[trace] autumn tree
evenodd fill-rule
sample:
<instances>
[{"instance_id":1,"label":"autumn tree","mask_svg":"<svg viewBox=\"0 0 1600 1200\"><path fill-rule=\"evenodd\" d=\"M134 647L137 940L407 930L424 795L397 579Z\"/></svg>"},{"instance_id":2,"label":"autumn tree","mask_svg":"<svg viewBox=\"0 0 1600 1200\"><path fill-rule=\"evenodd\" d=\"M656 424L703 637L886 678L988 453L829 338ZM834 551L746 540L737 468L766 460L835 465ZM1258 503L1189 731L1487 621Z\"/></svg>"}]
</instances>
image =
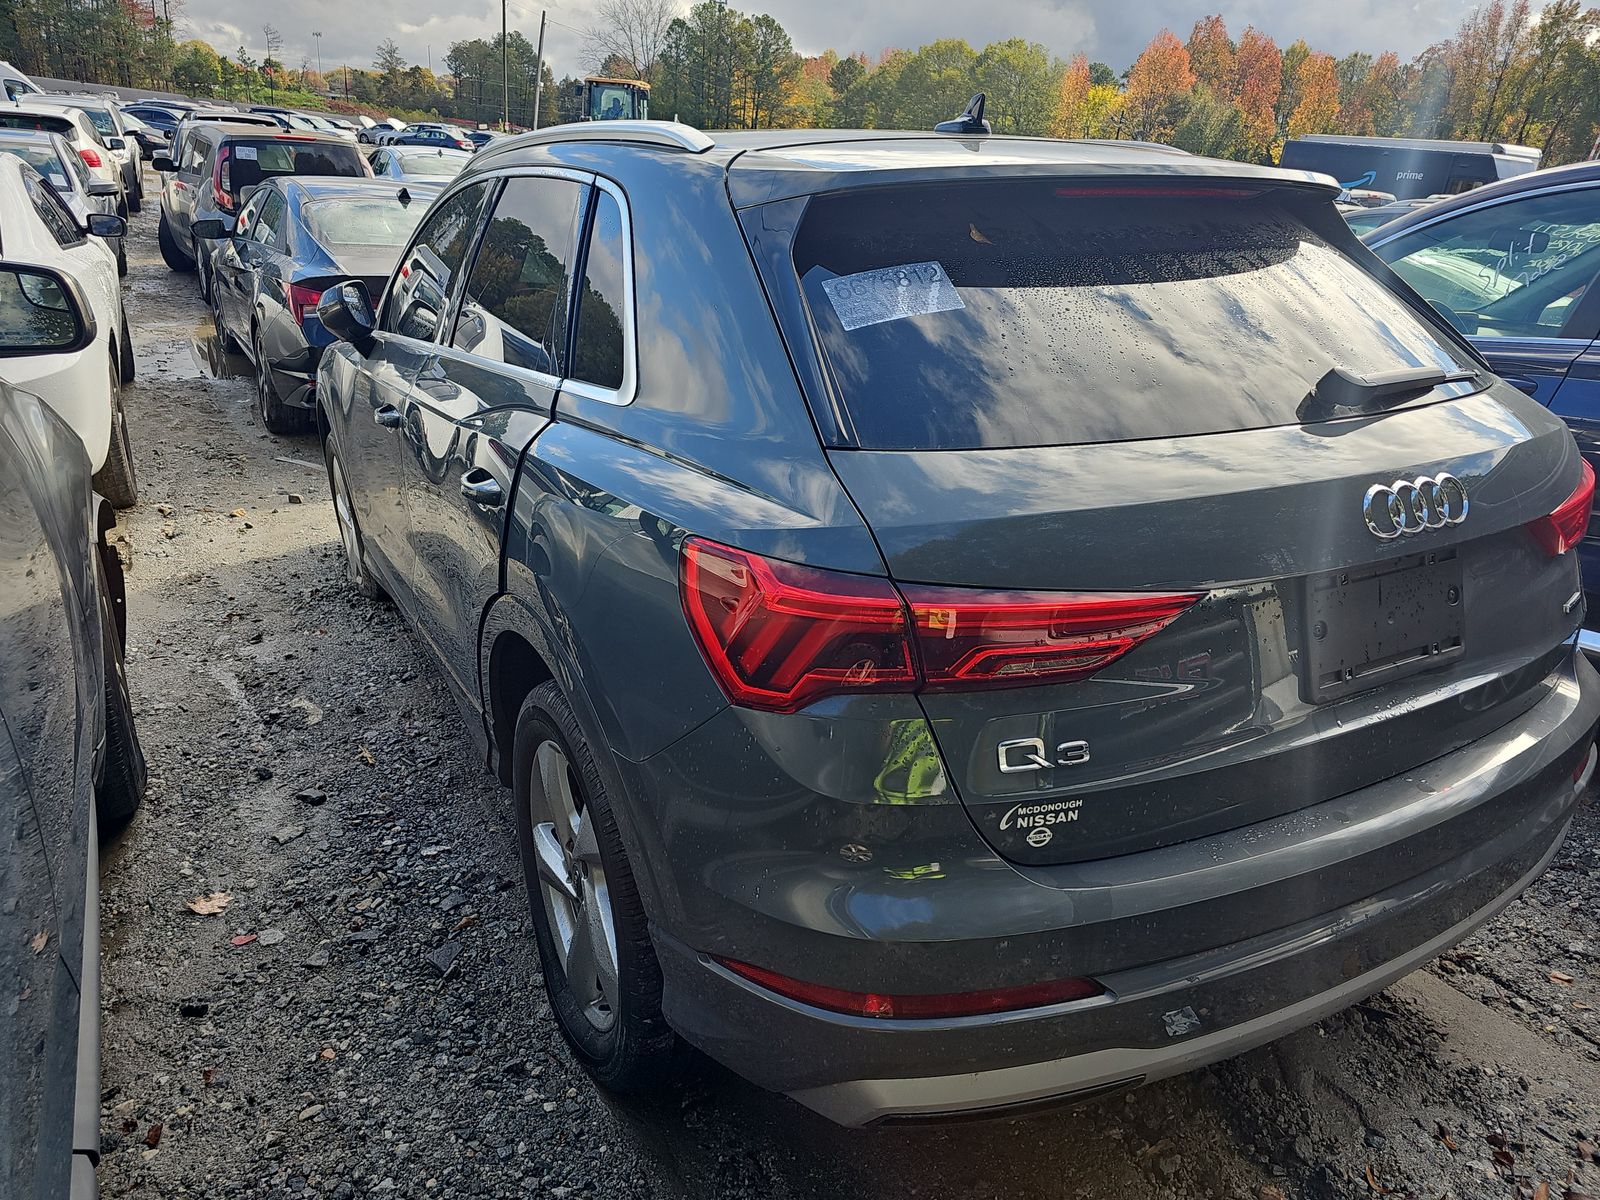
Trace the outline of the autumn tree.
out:
<instances>
[{"instance_id":1,"label":"autumn tree","mask_svg":"<svg viewBox=\"0 0 1600 1200\"><path fill-rule=\"evenodd\" d=\"M1272 38L1248 26L1239 39L1235 61L1235 93L1241 115L1244 153L1249 158L1258 161L1268 161L1276 136L1275 112L1282 88L1282 57Z\"/></svg>"},{"instance_id":2,"label":"autumn tree","mask_svg":"<svg viewBox=\"0 0 1600 1200\"><path fill-rule=\"evenodd\" d=\"M1123 99L1134 136L1156 140L1168 139L1181 113L1181 103L1195 83L1187 49L1170 30L1163 29L1155 36L1132 66Z\"/></svg>"},{"instance_id":3,"label":"autumn tree","mask_svg":"<svg viewBox=\"0 0 1600 1200\"><path fill-rule=\"evenodd\" d=\"M1236 52L1221 15L1201 17L1195 24L1187 45L1190 63L1198 84L1206 86L1217 99L1228 102L1233 101L1236 75Z\"/></svg>"},{"instance_id":4,"label":"autumn tree","mask_svg":"<svg viewBox=\"0 0 1600 1200\"><path fill-rule=\"evenodd\" d=\"M1296 104L1287 121L1286 132L1289 137L1297 137L1309 133L1327 132L1334 129L1340 110L1339 88L1335 61L1332 56L1324 53L1310 52L1300 61L1296 69L1295 86Z\"/></svg>"},{"instance_id":5,"label":"autumn tree","mask_svg":"<svg viewBox=\"0 0 1600 1200\"><path fill-rule=\"evenodd\" d=\"M1089 61L1083 53L1073 55L1062 77L1057 93L1056 105L1050 129L1051 136L1067 138L1087 137L1086 106L1091 86Z\"/></svg>"}]
</instances>

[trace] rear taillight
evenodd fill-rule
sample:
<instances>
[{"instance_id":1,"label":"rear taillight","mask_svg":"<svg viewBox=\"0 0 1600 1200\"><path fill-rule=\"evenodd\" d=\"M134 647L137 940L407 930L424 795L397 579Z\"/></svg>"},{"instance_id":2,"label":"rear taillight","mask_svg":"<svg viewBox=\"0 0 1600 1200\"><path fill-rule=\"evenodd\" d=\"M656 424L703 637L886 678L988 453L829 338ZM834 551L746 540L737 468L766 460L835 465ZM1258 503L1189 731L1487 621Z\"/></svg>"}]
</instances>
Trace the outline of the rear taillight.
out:
<instances>
[{"instance_id":1,"label":"rear taillight","mask_svg":"<svg viewBox=\"0 0 1600 1200\"><path fill-rule=\"evenodd\" d=\"M214 198L219 207L230 212L235 208L231 190L231 157L228 147L223 147L219 150L212 180Z\"/></svg>"},{"instance_id":2,"label":"rear taillight","mask_svg":"<svg viewBox=\"0 0 1600 1200\"><path fill-rule=\"evenodd\" d=\"M1120 658L1198 601L1200 594L1003 592L920 585L895 586L886 580L803 567L692 538L684 546L680 585L685 613L707 663L730 700L747 707L790 713L826 696L851 693L972 690L1066 682L1085 678Z\"/></svg>"},{"instance_id":3,"label":"rear taillight","mask_svg":"<svg viewBox=\"0 0 1600 1200\"><path fill-rule=\"evenodd\" d=\"M716 961L734 973L770 991L819 1008L856 1016L890 1019L932 1019L984 1015L1069 1002L1103 994L1104 988L1090 978L1072 978L1007 988L955 993L929 994L862 993L796 980L766 969L720 957Z\"/></svg>"},{"instance_id":4,"label":"rear taillight","mask_svg":"<svg viewBox=\"0 0 1600 1200\"><path fill-rule=\"evenodd\" d=\"M288 288L288 305L292 318L297 325L303 325L308 316L314 316L317 304L324 290L299 284L291 283Z\"/></svg>"},{"instance_id":5,"label":"rear taillight","mask_svg":"<svg viewBox=\"0 0 1600 1200\"><path fill-rule=\"evenodd\" d=\"M911 607L925 684L929 690L1007 687L1081 679L1105 667L1166 626L1199 599L1199 594L1085 593L1005 593L905 585L901 589Z\"/></svg>"},{"instance_id":6,"label":"rear taillight","mask_svg":"<svg viewBox=\"0 0 1600 1200\"><path fill-rule=\"evenodd\" d=\"M1586 535L1590 518L1595 486L1595 474L1588 462L1584 460L1579 484L1566 500L1548 515L1529 523L1527 527L1541 548L1551 556L1561 555L1579 544Z\"/></svg>"},{"instance_id":7,"label":"rear taillight","mask_svg":"<svg viewBox=\"0 0 1600 1200\"><path fill-rule=\"evenodd\" d=\"M688 621L714 675L734 703L772 711L794 711L825 696L840 693L914 690L917 679L911 653L907 614L897 593L887 580L819 570L765 558L693 538L684 547L680 589Z\"/></svg>"},{"instance_id":8,"label":"rear taillight","mask_svg":"<svg viewBox=\"0 0 1600 1200\"><path fill-rule=\"evenodd\" d=\"M101 168L104 162L98 151L91 147L82 147L78 152L83 162L91 168Z\"/></svg>"}]
</instances>

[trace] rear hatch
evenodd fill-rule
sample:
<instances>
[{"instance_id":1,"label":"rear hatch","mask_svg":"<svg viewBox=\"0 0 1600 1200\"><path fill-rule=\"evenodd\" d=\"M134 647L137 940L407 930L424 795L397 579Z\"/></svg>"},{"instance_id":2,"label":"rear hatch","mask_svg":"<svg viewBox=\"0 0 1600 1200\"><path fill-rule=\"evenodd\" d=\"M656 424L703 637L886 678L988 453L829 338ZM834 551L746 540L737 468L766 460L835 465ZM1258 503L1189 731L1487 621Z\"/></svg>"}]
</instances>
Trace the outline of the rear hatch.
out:
<instances>
[{"instance_id":1,"label":"rear hatch","mask_svg":"<svg viewBox=\"0 0 1600 1200\"><path fill-rule=\"evenodd\" d=\"M1021 864L1065 863L1135 852L1270 819L1401 773L1477 739L1536 703L1582 612L1574 555L1560 549L1550 517L1581 485L1581 464L1565 427L1485 371L1468 347L1397 289L1340 223L1325 190L1268 181L1026 178L877 187L810 198L792 237L793 280L791 345L809 349L825 396L812 396L836 472L878 539L891 576L913 608L925 680L920 695L952 784L994 849Z\"/></svg>"}]
</instances>

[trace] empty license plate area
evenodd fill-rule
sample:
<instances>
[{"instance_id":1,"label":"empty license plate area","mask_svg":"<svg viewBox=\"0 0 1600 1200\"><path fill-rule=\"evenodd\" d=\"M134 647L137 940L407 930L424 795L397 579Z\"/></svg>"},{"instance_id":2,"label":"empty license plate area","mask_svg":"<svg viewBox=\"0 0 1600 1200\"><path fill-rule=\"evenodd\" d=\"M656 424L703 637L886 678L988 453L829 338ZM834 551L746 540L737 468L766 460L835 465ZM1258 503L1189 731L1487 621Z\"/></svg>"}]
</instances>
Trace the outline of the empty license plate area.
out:
<instances>
[{"instance_id":1,"label":"empty license plate area","mask_svg":"<svg viewBox=\"0 0 1600 1200\"><path fill-rule=\"evenodd\" d=\"M1373 565L1308 578L1304 633L1306 699L1315 702L1336 699L1445 662L1461 655L1464 605L1461 562L1455 550L1414 555Z\"/></svg>"}]
</instances>

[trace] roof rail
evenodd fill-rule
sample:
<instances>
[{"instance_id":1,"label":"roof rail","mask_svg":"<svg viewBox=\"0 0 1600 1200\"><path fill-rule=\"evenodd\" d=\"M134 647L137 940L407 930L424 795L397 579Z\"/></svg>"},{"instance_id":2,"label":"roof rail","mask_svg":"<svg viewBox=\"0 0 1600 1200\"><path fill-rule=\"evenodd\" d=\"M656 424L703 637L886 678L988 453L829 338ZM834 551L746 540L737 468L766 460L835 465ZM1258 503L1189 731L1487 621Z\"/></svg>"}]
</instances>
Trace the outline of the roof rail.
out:
<instances>
[{"instance_id":1,"label":"roof rail","mask_svg":"<svg viewBox=\"0 0 1600 1200\"><path fill-rule=\"evenodd\" d=\"M714 147L714 140L698 129L675 121L641 120L608 120L566 123L520 134L489 144L488 149L499 151L514 145L520 147L569 142L616 142L654 146L697 154L706 152Z\"/></svg>"}]
</instances>

